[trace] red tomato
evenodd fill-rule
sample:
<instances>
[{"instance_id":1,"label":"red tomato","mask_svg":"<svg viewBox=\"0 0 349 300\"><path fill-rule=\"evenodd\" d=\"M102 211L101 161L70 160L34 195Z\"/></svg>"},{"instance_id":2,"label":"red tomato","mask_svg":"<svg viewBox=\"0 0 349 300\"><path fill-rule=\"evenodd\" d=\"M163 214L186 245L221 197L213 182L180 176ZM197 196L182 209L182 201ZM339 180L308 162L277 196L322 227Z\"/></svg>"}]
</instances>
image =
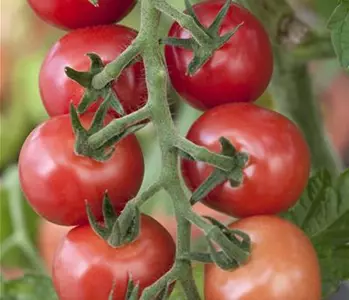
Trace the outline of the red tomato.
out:
<instances>
[{"instance_id":1,"label":"red tomato","mask_svg":"<svg viewBox=\"0 0 349 300\"><path fill-rule=\"evenodd\" d=\"M193 107L204 110L227 103L238 102L250 102L256 100L264 91L268 85L272 74L273 60L271 47L268 36L260 22L247 10L236 3L232 3L219 31L220 36L231 31L243 21L243 25L225 45L216 51L210 60L193 76L186 75L188 66L193 58L192 51L177 47L166 46L165 54L170 76L173 85L179 94L189 102ZM209 27L226 1L206 1L192 6L199 20L205 27ZM178 23L173 23L168 36L186 39L191 37L190 33L181 27Z\"/></svg>"},{"instance_id":2,"label":"red tomato","mask_svg":"<svg viewBox=\"0 0 349 300\"><path fill-rule=\"evenodd\" d=\"M110 24L119 21L129 13L136 3L136 0L99 0L98 6L94 6L87 0L28 0L29 4L38 16L48 23L67 30L97 25Z\"/></svg>"},{"instance_id":3,"label":"red tomato","mask_svg":"<svg viewBox=\"0 0 349 300\"><path fill-rule=\"evenodd\" d=\"M49 120L40 125L29 135L22 148L19 159L20 182L25 196L34 209L42 216L51 222L62 225L79 225L87 222L87 216L85 210L85 199L89 202L94 213L98 217L102 217L102 206L103 194L107 191L115 208L120 211L129 200L136 195L142 183L144 171L144 165L142 152L136 137L132 135L120 141L116 146L115 152L109 160L101 163L87 157L77 156L74 152L74 136L69 115L64 115ZM81 120L86 128L92 119L92 115L84 115Z\"/></svg>"},{"instance_id":4,"label":"red tomato","mask_svg":"<svg viewBox=\"0 0 349 300\"><path fill-rule=\"evenodd\" d=\"M225 136L238 150L249 154L249 161L243 171L243 183L238 187L232 187L228 181L217 187L204 199L203 203L214 209L236 217L243 217L261 214L276 214L289 208L296 202L307 184L310 168L310 155L308 147L299 129L289 120L276 112L265 109L252 104L244 103L236 103L217 107L204 113L193 125L189 131L187 138L198 145L204 146L213 152L221 152L219 138ZM182 160L182 173L189 188L193 191L207 178L212 171L212 167L202 162Z\"/></svg>"},{"instance_id":5,"label":"red tomato","mask_svg":"<svg viewBox=\"0 0 349 300\"><path fill-rule=\"evenodd\" d=\"M141 221L141 231L139 237L133 242L127 245L116 248L112 248L102 239L96 235L88 225L78 227L69 232L57 252L55 257L53 269L53 281L60 300L86 300L107 299L114 282L116 286L113 299L118 300L125 299L126 290L127 288L128 276L131 275L135 283L139 283L141 291L152 284L166 273L172 266L174 262L175 250L175 244L170 234L155 220L149 216L143 215Z\"/></svg>"},{"instance_id":6,"label":"red tomato","mask_svg":"<svg viewBox=\"0 0 349 300\"><path fill-rule=\"evenodd\" d=\"M230 225L229 228L241 230L249 234L252 240L252 250L250 259L247 264L233 271L225 271L212 264L205 265L205 278L204 291L206 300L312 300L321 300L321 283L319 263L313 246L303 232L294 225L282 219L272 216L256 216L240 220Z\"/></svg>"},{"instance_id":7,"label":"red tomato","mask_svg":"<svg viewBox=\"0 0 349 300\"><path fill-rule=\"evenodd\" d=\"M42 258L48 271L51 272L54 255L58 247L63 239L66 235L73 227L62 226L49 222L45 219L41 219L39 224L38 241L38 247Z\"/></svg>"},{"instance_id":8,"label":"red tomato","mask_svg":"<svg viewBox=\"0 0 349 300\"><path fill-rule=\"evenodd\" d=\"M92 52L98 54L102 59L105 64L113 60L121 54L125 48L130 45L137 34L137 32L129 28L119 25L110 25L81 29L68 33L55 44L47 55L40 72L39 83L41 96L44 105L48 113L51 117L68 113L71 101L76 105L79 103L84 92L84 88L66 76L64 69L67 66L80 71L88 71L90 66L90 61L86 54ZM127 114L139 108L145 103L147 96L146 84L144 77L144 68L143 63L137 62L123 71L118 79L113 84L113 88L124 108ZM98 105L93 105L89 111L95 111Z\"/></svg>"}]
</instances>

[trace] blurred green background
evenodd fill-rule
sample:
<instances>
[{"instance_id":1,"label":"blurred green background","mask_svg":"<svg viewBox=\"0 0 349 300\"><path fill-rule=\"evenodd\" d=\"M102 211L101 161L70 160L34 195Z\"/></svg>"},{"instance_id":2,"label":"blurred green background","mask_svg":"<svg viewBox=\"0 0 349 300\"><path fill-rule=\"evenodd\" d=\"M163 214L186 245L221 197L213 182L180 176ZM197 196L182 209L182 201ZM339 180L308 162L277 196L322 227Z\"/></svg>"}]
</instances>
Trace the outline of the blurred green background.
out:
<instances>
[{"instance_id":1,"label":"blurred green background","mask_svg":"<svg viewBox=\"0 0 349 300\"><path fill-rule=\"evenodd\" d=\"M48 268L58 241L67 229L43 222L29 207L20 193L16 172L15 166L21 146L29 132L38 124L47 118L45 111L41 103L38 87L38 76L41 64L46 53L53 43L65 33L46 24L35 16L25 1L21 0L1 0L1 43L0 47L1 59L0 106L1 143L0 158L0 242L3 249L5 239L10 236L13 231L12 216L8 208L14 200L19 197L25 219L25 227L30 236L31 242L36 245ZM326 127L338 153L349 165L349 77L339 69L336 59L318 62L311 62L308 67L312 75L316 97L323 110ZM336 4L336 0L295 0L290 2L303 20L320 32L325 32L325 22ZM160 171L159 152L153 127L149 125L137 134L141 142L146 160L146 173L143 188L147 187ZM1 251L0 269L8 276L17 275L18 271L32 268L31 261L25 253L19 249L14 248L7 252ZM171 207L165 193L160 193L145 206L145 212L152 213L174 234L175 224L171 217ZM181 133L185 134L191 123L197 118L200 113L184 104L174 93L170 93L170 98L173 105L173 116ZM121 23L134 28L139 28L139 7L137 6L129 16ZM273 100L267 92L259 101L261 105L272 107ZM172 21L167 18L163 17L161 27L161 33L165 35ZM183 0L168 0L178 8L184 8ZM195 208L200 212L212 213L200 205ZM192 234L197 238L198 232ZM157 203L155 211L153 203Z\"/></svg>"}]
</instances>

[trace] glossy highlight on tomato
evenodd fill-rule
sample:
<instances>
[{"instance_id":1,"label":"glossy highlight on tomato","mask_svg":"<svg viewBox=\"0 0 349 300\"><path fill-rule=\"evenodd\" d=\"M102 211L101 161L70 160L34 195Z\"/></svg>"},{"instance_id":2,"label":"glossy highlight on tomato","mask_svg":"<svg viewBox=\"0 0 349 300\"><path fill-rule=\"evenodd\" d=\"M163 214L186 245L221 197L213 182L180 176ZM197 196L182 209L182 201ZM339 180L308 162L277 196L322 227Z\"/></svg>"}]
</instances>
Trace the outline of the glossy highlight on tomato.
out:
<instances>
[{"instance_id":1,"label":"glossy highlight on tomato","mask_svg":"<svg viewBox=\"0 0 349 300\"><path fill-rule=\"evenodd\" d=\"M240 220L230 225L229 228L242 231L248 234L252 240L251 257L247 263L235 270L225 271L212 264L206 264L205 269L205 281L204 288L205 300L303 300L321 300L321 282L320 269L316 253L310 241L300 229L287 221L275 216L256 216Z\"/></svg>"},{"instance_id":2,"label":"glossy highlight on tomato","mask_svg":"<svg viewBox=\"0 0 349 300\"><path fill-rule=\"evenodd\" d=\"M171 236L162 225L149 216L141 215L141 230L137 239L131 243L117 248L112 248L102 239L95 234L89 225L81 226L70 231L57 251L53 266L53 281L60 300L86 300L107 299L115 282L113 300L124 300L129 276L130 274L135 284L139 283L140 291L152 284L170 270L174 262L175 252L175 244Z\"/></svg>"},{"instance_id":3,"label":"glossy highlight on tomato","mask_svg":"<svg viewBox=\"0 0 349 300\"><path fill-rule=\"evenodd\" d=\"M305 140L296 125L279 113L248 103L235 103L217 107L206 112L194 123L187 134L187 138L196 144L207 148L212 151L217 152L222 150L218 139L222 136L226 138L240 151L248 153L249 159L246 166L243 170L243 180L240 186L232 187L228 181L215 188L202 202L215 210L237 217L244 217L265 214L277 214L288 209L296 203L303 191L307 183L310 170L310 152ZM213 168L202 162L182 159L182 173L188 187L193 191L209 176Z\"/></svg>"},{"instance_id":4,"label":"glossy highlight on tomato","mask_svg":"<svg viewBox=\"0 0 349 300\"><path fill-rule=\"evenodd\" d=\"M39 79L39 84L42 101L50 117L69 113L69 107L71 102L76 106L81 100L84 92L84 88L74 81L67 77L64 70L68 66L79 71L88 71L90 67L90 59L85 55L88 53L95 53L99 55L105 64L109 63L121 54L132 42L137 35L137 32L127 27L119 25L106 25L76 30L68 33L59 40L50 50L45 59L41 68ZM136 62L136 63L124 69L119 78L113 84L113 89L124 108L127 113L133 112L143 106L147 98L147 92L144 74L144 66L142 62ZM93 104L89 110L91 112L96 111L99 105Z\"/></svg>"},{"instance_id":5,"label":"glossy highlight on tomato","mask_svg":"<svg viewBox=\"0 0 349 300\"><path fill-rule=\"evenodd\" d=\"M136 3L136 0L98 0L98 6L94 6L89 0L28 0L28 3L38 16L46 22L50 24L66 30L76 29L84 27L109 24L114 23L119 21L129 13Z\"/></svg>"},{"instance_id":6,"label":"glossy highlight on tomato","mask_svg":"<svg viewBox=\"0 0 349 300\"><path fill-rule=\"evenodd\" d=\"M112 204L117 211L121 211L127 202L136 195L142 183L144 172L144 164L142 152L139 143L134 135L130 135L116 144L116 150L110 159L104 162L98 162L90 158L76 155L74 151L74 145L75 139L69 115L63 115L49 120L38 126L27 138L21 150L19 160L19 170L21 187L28 201L36 212L51 222L61 225L80 225L88 222L85 205L86 199L90 205L93 212L98 219L102 216L102 205L104 193L108 191ZM92 120L92 115L88 114L80 118L84 127L88 128ZM108 122L113 118L108 117Z\"/></svg>"},{"instance_id":7,"label":"glossy highlight on tomato","mask_svg":"<svg viewBox=\"0 0 349 300\"><path fill-rule=\"evenodd\" d=\"M273 66L273 59L270 41L268 36L261 23L246 9L236 3L232 3L219 31L221 36L233 30L237 26L242 23L242 25L226 44L216 51L210 59L197 73L192 76L187 75L188 66L193 57L192 50L171 46L165 46L165 55L171 81L178 93L194 107L201 110L206 110L223 104L237 102L253 102L264 92L268 85L272 74ZM217 1L205 1L192 6L199 20L205 27L209 27L226 1L221 0ZM169 36L178 38L187 39L191 37L190 33L181 27L178 23L174 23L169 32Z\"/></svg>"}]
</instances>

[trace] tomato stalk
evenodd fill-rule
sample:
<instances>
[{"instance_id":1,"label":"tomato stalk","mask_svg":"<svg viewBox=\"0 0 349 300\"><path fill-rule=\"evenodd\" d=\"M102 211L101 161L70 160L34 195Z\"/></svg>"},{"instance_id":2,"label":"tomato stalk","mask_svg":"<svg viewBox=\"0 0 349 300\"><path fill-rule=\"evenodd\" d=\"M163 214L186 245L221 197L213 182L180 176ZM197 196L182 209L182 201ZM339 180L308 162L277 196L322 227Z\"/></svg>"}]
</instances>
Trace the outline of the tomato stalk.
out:
<instances>
[{"instance_id":1,"label":"tomato stalk","mask_svg":"<svg viewBox=\"0 0 349 300\"><path fill-rule=\"evenodd\" d=\"M182 152L195 159L201 160L225 171L232 171L235 167L235 160L231 157L215 153L194 144L179 135L172 120L167 100L167 70L164 64L157 32L158 25L161 12L165 10L172 16L179 19L186 26L195 33L199 44L203 39L206 45L215 41L206 39L198 33L199 26L194 22L193 17L177 12L164 1L156 0L143 0L141 7L141 28L138 36L122 56L105 67L103 71L96 75L91 82L94 89L101 89L121 73L122 69L126 66L138 55L142 56L144 61L148 94L148 104L134 113L114 121L98 132L89 137L89 145L94 148L103 147L107 141L111 139L126 127L134 123L148 118L152 121L158 136L162 154L162 167L161 180L157 182L144 193L130 201L128 205L135 205L139 206L160 189L164 188L171 196L177 221L177 248L175 264L171 270L151 286L145 289L142 295L141 300L152 299L169 284L175 281L180 282L188 299L194 300L200 298L192 273L191 254L191 225L194 224L207 234L208 242L218 244L223 251L212 250L213 254L212 260L227 268L235 266L236 262L241 263L245 262L248 257L249 253L238 246L224 232L220 227L197 215L192 211L191 204L182 188L178 167L178 158Z\"/></svg>"}]
</instances>

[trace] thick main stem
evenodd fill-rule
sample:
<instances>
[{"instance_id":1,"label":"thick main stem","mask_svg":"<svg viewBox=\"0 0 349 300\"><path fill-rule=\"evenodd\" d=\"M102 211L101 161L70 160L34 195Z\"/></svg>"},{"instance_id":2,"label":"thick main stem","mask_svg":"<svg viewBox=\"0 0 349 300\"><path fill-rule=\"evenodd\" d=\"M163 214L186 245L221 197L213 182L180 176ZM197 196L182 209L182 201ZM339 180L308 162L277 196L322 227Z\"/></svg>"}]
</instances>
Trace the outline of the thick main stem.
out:
<instances>
[{"instance_id":1,"label":"thick main stem","mask_svg":"<svg viewBox=\"0 0 349 300\"><path fill-rule=\"evenodd\" d=\"M141 11L141 24L140 37L146 33L147 40L143 52L143 56L145 67L148 92L149 97L148 104L151 118L157 133L162 153L162 162L166 180L165 189L172 195L178 224L177 257L178 259L182 253L190 252L190 233L191 225L181 214L181 205L186 202L185 195L180 183L178 167L178 155L177 151L173 146L173 142L177 134L166 99L167 95L167 72L163 62L158 41L157 29L160 17L160 13L153 5L152 0L143 0ZM185 275L185 282L179 279L183 286L187 298L193 300L200 299L197 289L194 282L191 267L191 262L188 260L180 260L176 259L176 266L181 269L180 276ZM191 208L188 201L188 209L192 209Z\"/></svg>"},{"instance_id":2,"label":"thick main stem","mask_svg":"<svg viewBox=\"0 0 349 300\"><path fill-rule=\"evenodd\" d=\"M297 123L303 132L310 147L313 169L327 168L332 174L337 174L339 169L339 162L329 141L325 132L319 107L314 98L311 87L311 83L306 64L304 63L299 63L289 55L281 53L281 50L275 49L275 64L274 77L272 82L271 89L274 97L277 110L284 114Z\"/></svg>"}]
</instances>

